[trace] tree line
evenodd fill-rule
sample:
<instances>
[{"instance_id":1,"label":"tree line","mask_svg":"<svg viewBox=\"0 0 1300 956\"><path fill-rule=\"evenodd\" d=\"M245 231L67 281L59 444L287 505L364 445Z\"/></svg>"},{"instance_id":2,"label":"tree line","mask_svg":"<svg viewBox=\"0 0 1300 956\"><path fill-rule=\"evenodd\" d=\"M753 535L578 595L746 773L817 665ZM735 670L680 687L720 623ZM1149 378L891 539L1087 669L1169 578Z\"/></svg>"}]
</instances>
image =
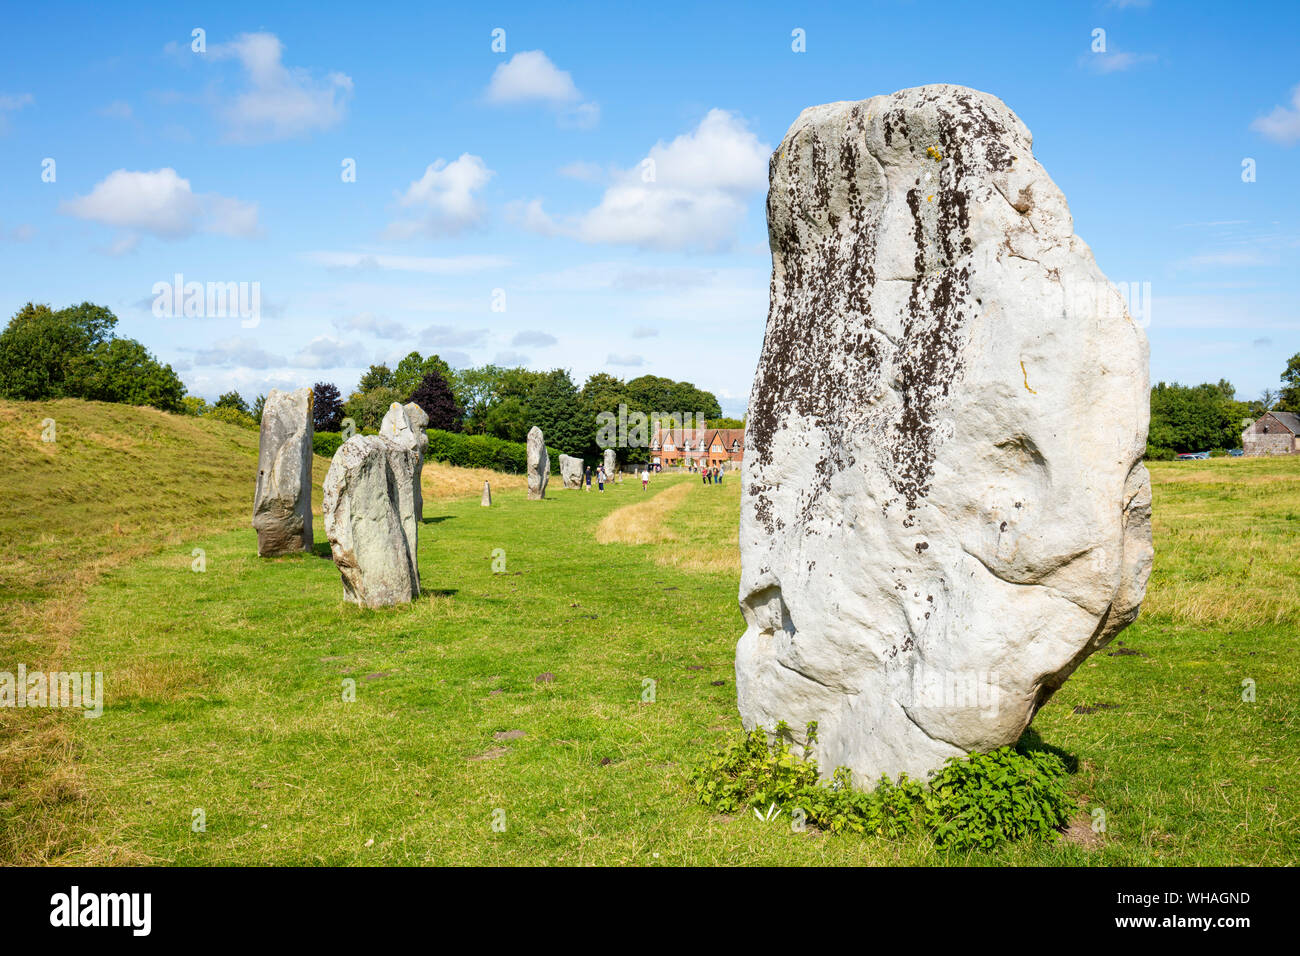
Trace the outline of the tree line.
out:
<instances>
[{"instance_id":1,"label":"tree line","mask_svg":"<svg viewBox=\"0 0 1300 956\"><path fill-rule=\"evenodd\" d=\"M431 428L522 443L533 424L543 429L550 450L590 458L600 453L598 415L626 408L631 415L698 414L712 427L742 427L742 421L722 417L717 396L692 384L652 375L625 380L604 372L592 374L579 386L565 369L541 371L492 365L453 370L441 357L412 351L391 369L383 364L371 365L345 400L336 384L320 381L314 385L315 430L334 433L348 417L359 431L376 431L391 403L414 401L429 414ZM256 429L266 397L258 395L251 404L236 391L224 393L213 404L189 394L171 366L160 362L137 340L115 336L117 318L108 308L87 302L59 310L29 302L17 311L0 336L0 398L27 400L67 397L156 407L165 411L204 415ZM1297 352L1285 365L1278 390L1267 389L1254 401L1241 401L1228 381L1191 386L1161 382L1152 388L1147 458L1169 458L1180 452L1239 448L1244 424L1272 410L1300 413L1300 356ZM648 447L619 449L619 459L633 464L649 460Z\"/></svg>"}]
</instances>

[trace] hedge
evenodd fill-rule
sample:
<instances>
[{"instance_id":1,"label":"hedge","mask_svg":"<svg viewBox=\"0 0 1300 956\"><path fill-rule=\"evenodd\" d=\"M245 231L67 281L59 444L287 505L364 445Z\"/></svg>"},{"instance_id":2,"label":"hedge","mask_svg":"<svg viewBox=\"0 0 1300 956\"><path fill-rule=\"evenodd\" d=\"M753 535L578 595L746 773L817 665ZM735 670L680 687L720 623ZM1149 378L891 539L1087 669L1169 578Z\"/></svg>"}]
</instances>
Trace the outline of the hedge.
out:
<instances>
[{"instance_id":1,"label":"hedge","mask_svg":"<svg viewBox=\"0 0 1300 956\"><path fill-rule=\"evenodd\" d=\"M427 429L429 443L426 453L426 460L437 461L468 468L481 468L517 474L525 472L527 456L526 444L510 442L484 435L467 435L434 429ZM331 459L343 441L339 432L316 432L313 436L313 450L317 454ZM553 471L558 462L558 457L552 453Z\"/></svg>"},{"instance_id":2,"label":"hedge","mask_svg":"<svg viewBox=\"0 0 1300 956\"><path fill-rule=\"evenodd\" d=\"M526 470L527 452L525 444L510 442L486 435L467 435L434 429L427 429L429 443L426 453L426 459L469 468L482 468L517 474L522 473Z\"/></svg>"}]
</instances>

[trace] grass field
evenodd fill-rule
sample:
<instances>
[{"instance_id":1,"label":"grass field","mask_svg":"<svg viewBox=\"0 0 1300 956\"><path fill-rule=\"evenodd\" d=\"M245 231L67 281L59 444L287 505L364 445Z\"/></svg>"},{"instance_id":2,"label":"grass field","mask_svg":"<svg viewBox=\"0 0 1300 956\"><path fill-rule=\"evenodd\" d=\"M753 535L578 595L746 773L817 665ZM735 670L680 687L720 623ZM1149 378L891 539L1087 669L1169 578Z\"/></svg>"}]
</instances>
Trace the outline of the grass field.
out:
<instances>
[{"instance_id":1,"label":"grass field","mask_svg":"<svg viewBox=\"0 0 1300 956\"><path fill-rule=\"evenodd\" d=\"M544 864L1289 864L1299 859L1296 633L1300 624L1300 460L1179 462L1153 466L1157 560L1143 614L1115 645L1086 662L1037 717L1030 732L1075 758L1080 819L1103 807L1108 830L964 855L937 850L927 841L792 833L788 824L716 816L693 801L686 774L738 726L732 668L735 642L744 628L736 605L738 477L716 488L688 478L656 478L647 494L632 480L592 493L555 490L546 502L527 502L517 479L494 478L493 507L478 506L479 476L445 475L441 500L428 479L420 549L423 598L408 606L367 613L346 605L318 523L318 554L260 561L249 521L257 435L222 425L116 406L0 403L0 434L10 451L0 489L20 510L0 517L3 598L0 670L52 661L105 674L105 715L92 721L68 712L0 711L0 859L10 862L209 864ZM56 449L39 442L41 418L63 420ZM206 551L206 572L191 571L194 547ZM1255 681L1256 701L1241 700L1245 679Z\"/></svg>"}]
</instances>

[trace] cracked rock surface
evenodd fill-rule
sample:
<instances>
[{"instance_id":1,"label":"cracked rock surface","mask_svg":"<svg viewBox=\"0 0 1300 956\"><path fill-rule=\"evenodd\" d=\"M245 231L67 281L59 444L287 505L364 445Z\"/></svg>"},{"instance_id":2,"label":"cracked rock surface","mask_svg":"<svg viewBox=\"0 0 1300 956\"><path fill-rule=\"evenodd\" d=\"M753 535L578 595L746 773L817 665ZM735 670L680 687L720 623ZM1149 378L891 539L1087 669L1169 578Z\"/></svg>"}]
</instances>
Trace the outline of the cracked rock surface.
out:
<instances>
[{"instance_id":1,"label":"cracked rock surface","mask_svg":"<svg viewBox=\"0 0 1300 956\"><path fill-rule=\"evenodd\" d=\"M311 550L313 543L311 500L311 485L313 452L312 389L301 388L291 392L271 389L264 404L260 427L258 468L252 525L258 532L258 556L269 557Z\"/></svg>"},{"instance_id":2,"label":"cracked rock surface","mask_svg":"<svg viewBox=\"0 0 1300 956\"><path fill-rule=\"evenodd\" d=\"M819 722L814 753L824 774L846 764L860 786L903 772L922 779L949 757L1014 743L1040 707L1087 655L1103 646L1136 617L1151 566L1150 485L1143 461L1149 410L1147 338L1074 229L1065 198L1033 156L1031 133L999 99L978 91L941 84L806 109L771 158L767 214L773 262L769 318L750 401L743 470L740 601L747 627L736 651L737 692L746 728L787 722L799 741L807 721Z\"/></svg>"}]
</instances>

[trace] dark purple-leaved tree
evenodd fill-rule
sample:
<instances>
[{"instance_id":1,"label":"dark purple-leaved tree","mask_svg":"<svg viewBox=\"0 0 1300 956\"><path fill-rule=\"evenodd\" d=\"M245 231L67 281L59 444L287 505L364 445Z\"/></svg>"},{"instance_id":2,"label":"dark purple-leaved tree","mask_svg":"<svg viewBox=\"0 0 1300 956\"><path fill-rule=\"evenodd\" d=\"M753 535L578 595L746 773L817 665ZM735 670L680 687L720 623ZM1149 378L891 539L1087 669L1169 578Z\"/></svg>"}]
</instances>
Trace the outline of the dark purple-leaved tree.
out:
<instances>
[{"instance_id":1,"label":"dark purple-leaved tree","mask_svg":"<svg viewBox=\"0 0 1300 956\"><path fill-rule=\"evenodd\" d=\"M464 413L457 403L450 386L444 377L436 371L432 371L425 375L408 400L420 406L429 417L428 428L457 432L462 430Z\"/></svg>"},{"instance_id":2,"label":"dark purple-leaved tree","mask_svg":"<svg viewBox=\"0 0 1300 956\"><path fill-rule=\"evenodd\" d=\"M320 382L313 385L313 429L317 432L335 432L341 430L344 411L339 389L331 383Z\"/></svg>"}]
</instances>

